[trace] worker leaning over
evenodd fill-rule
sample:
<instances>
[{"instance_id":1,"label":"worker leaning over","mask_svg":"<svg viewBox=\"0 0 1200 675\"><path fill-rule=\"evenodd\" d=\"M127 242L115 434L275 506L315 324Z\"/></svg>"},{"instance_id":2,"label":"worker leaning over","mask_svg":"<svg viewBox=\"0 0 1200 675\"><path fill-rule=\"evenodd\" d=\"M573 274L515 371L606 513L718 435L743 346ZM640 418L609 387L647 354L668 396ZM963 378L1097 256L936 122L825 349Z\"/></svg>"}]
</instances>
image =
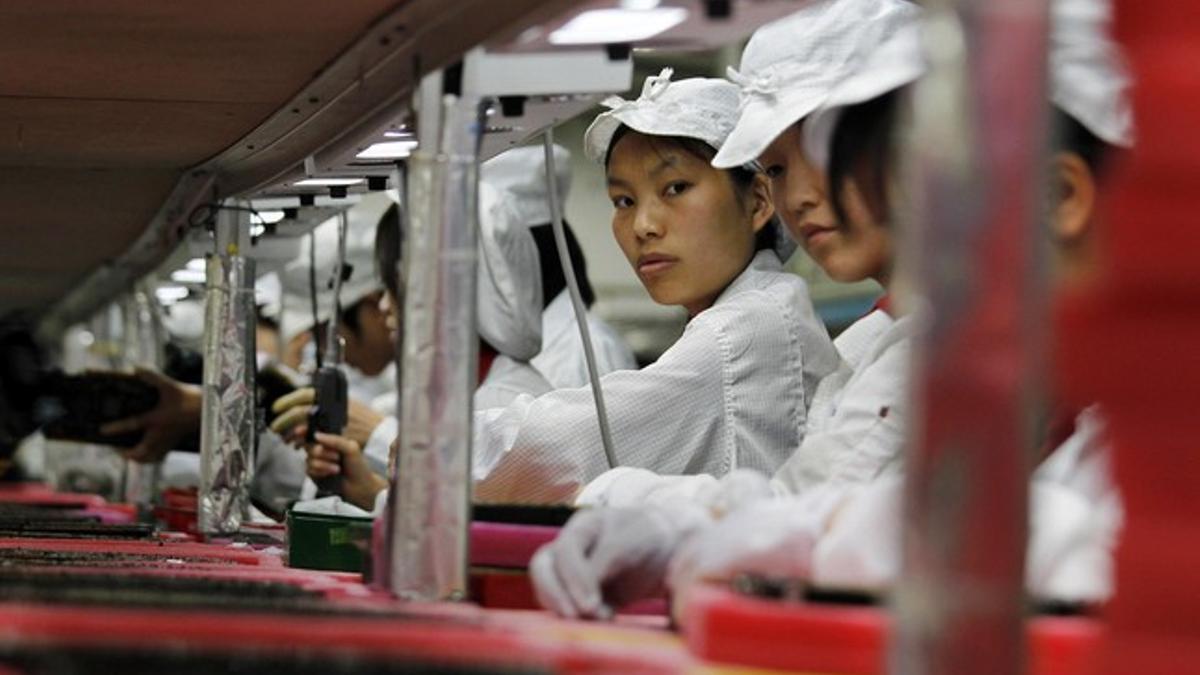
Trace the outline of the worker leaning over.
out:
<instances>
[{"instance_id":1,"label":"worker leaning over","mask_svg":"<svg viewBox=\"0 0 1200 675\"><path fill-rule=\"evenodd\" d=\"M1106 0L1055 0L1051 7L1050 76L1054 144L1048 172L1055 201L1046 216L1054 246L1053 285L1058 293L1094 280L1098 271L1098 200L1109 165L1133 143L1133 120L1127 96L1131 80L1118 49L1109 38L1110 6ZM885 591L898 579L901 555L899 548L901 479L891 476L861 487L802 497L800 503L752 505L685 546L672 564L671 585L681 594L696 581L728 579L731 574L746 572L805 579L822 588ZM1031 485L1030 532L1026 564L1026 588L1036 599L1089 604L1105 601L1113 594L1113 555L1122 518L1119 492L1113 484L1103 414L1094 404L1068 417L1074 428L1058 439L1054 425L1047 431L1053 452L1036 468ZM737 535L739 522L762 523L759 539L751 545Z\"/></svg>"},{"instance_id":2,"label":"worker leaning over","mask_svg":"<svg viewBox=\"0 0 1200 675\"><path fill-rule=\"evenodd\" d=\"M589 517L578 516L558 542L537 554L533 575L543 603L565 615L596 616L621 603L662 590L670 560L670 585L680 599L697 580L728 580L735 572L807 579L827 588L877 590L894 579L898 566L899 479L889 476L864 485L838 481L822 484L791 498L755 500L769 490L751 480L717 486L718 498L683 500L679 491L644 512L606 508ZM1060 280L1072 279L1090 266L1095 174L1102 169L1106 146L1129 144L1129 114L1121 94L1128 81L1100 27L1107 13L1090 0L1069 0L1056 5L1052 60L1060 149L1052 162L1062 197L1052 215L1053 234L1059 246ZM1076 431L1039 470L1035 482L1028 582L1035 594L1061 600L1094 600L1107 594L1111 548L1120 508L1108 477L1100 423L1094 408L1080 414ZM833 101L808 119L811 125L804 147L809 156L828 156L831 168L864 159L845 185L848 203L860 176L885 178L893 174L894 163L887 154L849 148L843 135L848 127L886 148L898 124L894 115L868 114L893 93L869 100L899 82L880 79L877 85L856 88L866 103ZM715 526L711 522L712 506L721 503L734 512ZM908 61L919 62L919 45L911 44ZM892 55L890 66L904 61L903 56ZM618 537L611 530L620 521L622 536Z\"/></svg>"},{"instance_id":3,"label":"worker leaning over","mask_svg":"<svg viewBox=\"0 0 1200 675\"><path fill-rule=\"evenodd\" d=\"M582 342L553 236L547 183L545 153L541 146L529 146L510 150L482 164L480 168L480 181L500 191L516 212L517 220L529 227L538 248L544 308L542 319L542 351L530 361L555 389L585 386L589 381ZM589 311L587 317L598 375L602 376L614 371L637 369L637 363L628 345L611 326ZM586 262L569 224L563 223L570 257L585 305L590 308L596 298L587 275ZM571 156L565 148L555 145L553 149L559 204L565 206L571 183Z\"/></svg>"},{"instance_id":4,"label":"worker leaning over","mask_svg":"<svg viewBox=\"0 0 1200 675\"><path fill-rule=\"evenodd\" d=\"M585 136L588 156L606 166L615 238L654 300L687 309L690 318L682 337L653 364L639 371L617 371L601 378L618 462L670 473L705 472L720 475L740 466L772 472L802 439L805 419L817 382L836 367L836 355L801 279L784 271L777 249L794 248L773 220L768 178L746 166L720 171L709 164L737 118L737 87L723 80L695 79L671 83L668 72L648 78L638 100L610 99ZM475 412L472 474L477 502L561 503L571 501L582 486L607 468L591 392L587 387L554 391L541 397L522 396L506 407ZM331 449L352 454L353 445Z\"/></svg>"}]
</instances>

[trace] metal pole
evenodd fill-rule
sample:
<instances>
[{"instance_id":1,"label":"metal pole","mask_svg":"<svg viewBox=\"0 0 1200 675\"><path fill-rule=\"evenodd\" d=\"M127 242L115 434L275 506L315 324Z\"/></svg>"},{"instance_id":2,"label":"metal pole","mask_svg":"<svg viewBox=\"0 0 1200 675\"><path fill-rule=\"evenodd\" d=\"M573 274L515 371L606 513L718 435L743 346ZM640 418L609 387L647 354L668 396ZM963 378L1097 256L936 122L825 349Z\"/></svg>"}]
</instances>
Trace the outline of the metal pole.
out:
<instances>
[{"instance_id":1,"label":"metal pole","mask_svg":"<svg viewBox=\"0 0 1200 675\"><path fill-rule=\"evenodd\" d=\"M942 0L929 3L924 41L932 70L914 89L915 127L908 150L913 162L915 210L905 229L907 252L916 254L917 285L932 311L932 321L917 350L915 440L908 461L903 537L904 569L896 597L896 629L890 655L892 673L946 675L1019 673L1024 669L1023 582L1028 483L1036 396L1032 383L1041 372L1043 287L1037 250L1047 110L1044 83L1048 21L1047 0Z\"/></svg>"},{"instance_id":2,"label":"metal pole","mask_svg":"<svg viewBox=\"0 0 1200 675\"><path fill-rule=\"evenodd\" d=\"M123 358L126 364L158 370L162 366L164 333L158 307L146 285L142 283L138 285L122 304L125 324L123 336L125 347ZM137 505L138 509L145 515L153 505L157 492L161 469L161 462L147 464L126 460L124 468L123 493L124 502Z\"/></svg>"},{"instance_id":3,"label":"metal pole","mask_svg":"<svg viewBox=\"0 0 1200 675\"><path fill-rule=\"evenodd\" d=\"M215 227L217 253L208 259L201 437L201 476L199 496L199 527L204 534L226 534L236 532L249 513L249 490L254 464L255 423L254 390L254 329L253 260L242 254L249 249L249 221L246 212L230 209L220 209Z\"/></svg>"},{"instance_id":4,"label":"metal pole","mask_svg":"<svg viewBox=\"0 0 1200 675\"><path fill-rule=\"evenodd\" d=\"M381 575L397 597L416 600L455 600L467 597L468 532L471 510L471 431L472 397L477 381L476 275L477 255L477 160L484 113L477 98L445 96L442 100L443 125L440 141L441 153L432 152L439 136L427 116L418 120L422 148L411 157L408 165L405 296L404 301L400 447L391 478L392 491L387 516L387 567ZM423 85L417 109L425 113L433 109L427 98L441 89Z\"/></svg>"}]
</instances>

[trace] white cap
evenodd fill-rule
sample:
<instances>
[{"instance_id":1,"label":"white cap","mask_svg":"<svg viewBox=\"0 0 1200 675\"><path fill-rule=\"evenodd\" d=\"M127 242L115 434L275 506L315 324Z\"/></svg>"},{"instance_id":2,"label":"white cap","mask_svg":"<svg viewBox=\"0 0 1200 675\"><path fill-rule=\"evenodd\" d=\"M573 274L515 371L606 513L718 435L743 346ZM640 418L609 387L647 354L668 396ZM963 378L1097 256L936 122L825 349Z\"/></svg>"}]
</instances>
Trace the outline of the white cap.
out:
<instances>
[{"instance_id":1,"label":"white cap","mask_svg":"<svg viewBox=\"0 0 1200 675\"><path fill-rule=\"evenodd\" d=\"M724 80L712 78L693 78L671 82L672 69L664 68L659 75L646 78L641 95L635 100L627 100L614 96L601 103L612 109L599 115L585 132L584 144L587 157L602 164L605 160L614 134L623 125L646 135L683 137L697 139L716 149L720 149L735 124L739 103L737 86Z\"/></svg>"},{"instance_id":2,"label":"white cap","mask_svg":"<svg viewBox=\"0 0 1200 675\"><path fill-rule=\"evenodd\" d=\"M349 278L343 280L340 297L341 308L348 308L383 287L375 269L374 247L375 233L379 220L394 202L386 193L370 193L347 211L347 226L345 251L346 263L353 267ZM285 345L301 332L311 330L313 326L310 285L310 249L313 239L305 236L298 257L286 266L280 276L283 295L280 332ZM314 229L316 250L317 317L320 322L328 321L333 311L333 276L336 268L338 248L338 218L334 217Z\"/></svg>"},{"instance_id":3,"label":"white cap","mask_svg":"<svg viewBox=\"0 0 1200 675\"><path fill-rule=\"evenodd\" d=\"M764 26L754 33L744 50L739 70L729 69L728 75L741 88L741 111L737 123L712 163L723 169L754 161L788 127L820 108L839 107L867 101L917 79L926 69L920 46L921 8L904 0L818 0L792 16Z\"/></svg>"},{"instance_id":4,"label":"white cap","mask_svg":"<svg viewBox=\"0 0 1200 675\"><path fill-rule=\"evenodd\" d=\"M481 338L502 354L519 361L527 361L541 352L542 302L540 264L536 243L519 210L513 207L511 196L482 181L479 185L479 225L477 287L478 331Z\"/></svg>"},{"instance_id":5,"label":"white cap","mask_svg":"<svg viewBox=\"0 0 1200 675\"><path fill-rule=\"evenodd\" d=\"M1051 8L1050 67L1051 101L1106 143L1129 148L1134 142L1133 116L1128 95L1131 84L1131 76L1121 53L1110 37L1111 3L1107 0L1054 0Z\"/></svg>"},{"instance_id":6,"label":"white cap","mask_svg":"<svg viewBox=\"0 0 1200 675\"><path fill-rule=\"evenodd\" d=\"M585 133L585 148L589 157L598 162L604 162L615 131L622 125L647 135L695 138L719 151L734 126L738 116L739 102L737 87L728 81L715 78L693 78L671 82L672 69L664 68L659 75L646 78L641 96L634 102L611 96L603 104L613 109L599 115ZM766 225L772 232L772 248L780 259L786 261L797 250L796 242L776 218ZM752 158L743 164L753 165L756 158Z\"/></svg>"},{"instance_id":7,"label":"white cap","mask_svg":"<svg viewBox=\"0 0 1200 675\"><path fill-rule=\"evenodd\" d=\"M520 147L505 152L483 163L480 168L480 181L487 183L504 194L521 222L528 226L547 224L552 221L548 197L544 148L540 145ZM553 149L560 208L564 208L571 181L570 152L558 145L554 145Z\"/></svg>"}]
</instances>

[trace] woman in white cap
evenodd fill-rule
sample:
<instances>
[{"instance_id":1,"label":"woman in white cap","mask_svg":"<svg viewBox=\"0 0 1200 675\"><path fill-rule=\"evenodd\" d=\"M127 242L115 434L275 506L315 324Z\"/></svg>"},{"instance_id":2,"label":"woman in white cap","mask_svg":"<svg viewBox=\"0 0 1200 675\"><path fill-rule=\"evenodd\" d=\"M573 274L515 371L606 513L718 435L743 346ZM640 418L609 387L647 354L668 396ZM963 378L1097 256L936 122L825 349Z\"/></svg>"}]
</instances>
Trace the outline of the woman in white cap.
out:
<instances>
[{"instance_id":1,"label":"woman in white cap","mask_svg":"<svg viewBox=\"0 0 1200 675\"><path fill-rule=\"evenodd\" d=\"M615 238L654 300L686 308L691 318L682 337L653 364L639 371L616 371L601 378L618 463L668 473L704 472L719 475L741 466L772 472L801 439L806 411L817 382L835 366L835 354L801 279L784 271L776 247L788 248L774 222L766 178L751 169L717 170L709 164L737 117L737 88L724 80L698 79L670 82L669 71L647 79L641 97L632 101L613 98L586 133L585 145L590 158L606 165ZM507 407L475 412L473 467L475 501L499 503L569 503L584 484L608 468L590 388L556 390L538 398L523 395Z\"/></svg>"}]
</instances>

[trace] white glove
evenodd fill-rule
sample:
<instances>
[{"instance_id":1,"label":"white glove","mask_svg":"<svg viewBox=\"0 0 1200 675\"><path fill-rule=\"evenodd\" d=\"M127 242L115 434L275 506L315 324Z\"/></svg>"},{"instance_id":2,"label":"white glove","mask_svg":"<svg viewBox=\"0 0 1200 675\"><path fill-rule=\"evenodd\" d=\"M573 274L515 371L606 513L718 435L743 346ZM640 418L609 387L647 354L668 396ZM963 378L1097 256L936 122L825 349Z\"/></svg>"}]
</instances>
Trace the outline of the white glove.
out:
<instances>
[{"instance_id":1,"label":"white glove","mask_svg":"<svg viewBox=\"0 0 1200 675\"><path fill-rule=\"evenodd\" d=\"M814 551L812 580L815 587L837 590L880 591L891 587L899 576L901 556L902 501L904 482L903 477L897 476L879 480L867 485L848 491L843 505L831 520L829 528Z\"/></svg>"},{"instance_id":2,"label":"white glove","mask_svg":"<svg viewBox=\"0 0 1200 675\"><path fill-rule=\"evenodd\" d=\"M608 618L620 606L661 593L668 561L682 539L711 522L704 510L692 504L681 503L670 506L661 505L641 509L621 508L597 508L582 510L567 523L555 541L542 547L531 561L530 572L539 602L548 609L564 617Z\"/></svg>"},{"instance_id":3,"label":"white glove","mask_svg":"<svg viewBox=\"0 0 1200 675\"><path fill-rule=\"evenodd\" d=\"M675 601L675 616L683 617L689 590L701 582L725 582L740 574L753 574L773 578L807 579L810 575L813 549L826 527L830 516L841 503L848 489L840 486L822 486L798 496L754 501L729 514L716 525L688 539L670 563L668 582Z\"/></svg>"},{"instance_id":4,"label":"white glove","mask_svg":"<svg viewBox=\"0 0 1200 675\"><path fill-rule=\"evenodd\" d=\"M1073 602L1099 602L1109 599L1113 589L1113 554L1120 524L1119 507L1091 501L1079 493L1062 486L1034 483L1031 497L1031 529L1026 568L1026 585L1029 593L1037 599Z\"/></svg>"}]
</instances>

